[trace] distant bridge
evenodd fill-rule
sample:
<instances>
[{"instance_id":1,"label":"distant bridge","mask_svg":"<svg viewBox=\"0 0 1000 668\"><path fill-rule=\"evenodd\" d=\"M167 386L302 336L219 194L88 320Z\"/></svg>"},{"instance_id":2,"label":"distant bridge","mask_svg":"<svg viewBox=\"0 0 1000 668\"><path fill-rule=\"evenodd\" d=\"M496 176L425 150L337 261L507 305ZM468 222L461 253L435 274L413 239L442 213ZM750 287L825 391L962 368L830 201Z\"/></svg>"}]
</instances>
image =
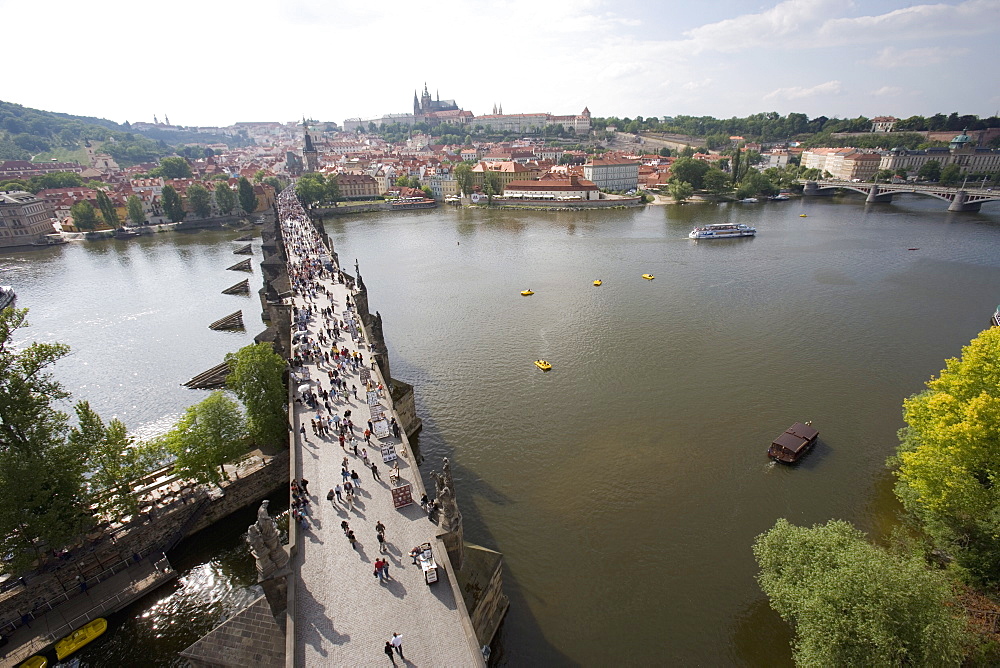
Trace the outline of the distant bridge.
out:
<instances>
[{"instance_id":1,"label":"distant bridge","mask_svg":"<svg viewBox=\"0 0 1000 668\"><path fill-rule=\"evenodd\" d=\"M803 195L810 196L833 194L837 190L851 190L867 195L866 203L887 203L892 201L893 195L898 193L915 194L932 197L949 202L948 211L979 211L984 202L1000 201L1000 192L995 193L990 189L974 189L951 188L943 186L842 181L837 180L817 181L801 180L804 185Z\"/></svg>"}]
</instances>

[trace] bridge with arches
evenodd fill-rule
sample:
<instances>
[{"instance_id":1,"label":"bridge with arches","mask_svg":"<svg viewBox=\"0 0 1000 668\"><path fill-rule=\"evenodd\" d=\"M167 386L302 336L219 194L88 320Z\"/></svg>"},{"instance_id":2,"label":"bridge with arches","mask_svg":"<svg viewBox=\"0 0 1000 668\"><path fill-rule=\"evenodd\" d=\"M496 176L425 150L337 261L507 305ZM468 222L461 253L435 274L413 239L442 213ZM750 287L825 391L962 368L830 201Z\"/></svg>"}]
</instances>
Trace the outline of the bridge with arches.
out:
<instances>
[{"instance_id":1,"label":"bridge with arches","mask_svg":"<svg viewBox=\"0 0 1000 668\"><path fill-rule=\"evenodd\" d=\"M803 196L831 195L840 190L851 190L866 195L866 203L890 203L895 194L914 194L932 197L949 202L948 211L979 211L984 202L1000 201L1000 192L994 192L990 189L977 189L953 188L937 185L917 185L905 183L895 184L889 183L841 181L814 181L804 180Z\"/></svg>"}]
</instances>

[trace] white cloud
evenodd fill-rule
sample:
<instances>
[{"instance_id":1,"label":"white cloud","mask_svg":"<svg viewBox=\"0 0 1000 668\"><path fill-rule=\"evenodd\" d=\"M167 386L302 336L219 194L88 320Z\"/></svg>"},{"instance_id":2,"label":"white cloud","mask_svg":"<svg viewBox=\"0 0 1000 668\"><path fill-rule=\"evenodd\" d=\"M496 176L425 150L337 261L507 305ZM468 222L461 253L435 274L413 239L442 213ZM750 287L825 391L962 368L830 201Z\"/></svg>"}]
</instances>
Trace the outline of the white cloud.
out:
<instances>
[{"instance_id":1,"label":"white cloud","mask_svg":"<svg viewBox=\"0 0 1000 668\"><path fill-rule=\"evenodd\" d=\"M840 80L832 80L810 87L804 87L798 86L782 88L777 89L763 96L763 100L779 99L792 100L801 99L825 95L839 95L843 89Z\"/></svg>"},{"instance_id":2,"label":"white cloud","mask_svg":"<svg viewBox=\"0 0 1000 668\"><path fill-rule=\"evenodd\" d=\"M684 84L682 88L686 90L696 90L704 88L708 86L712 83L713 79L709 78L704 79L696 81L690 81Z\"/></svg>"},{"instance_id":3,"label":"white cloud","mask_svg":"<svg viewBox=\"0 0 1000 668\"><path fill-rule=\"evenodd\" d=\"M918 67L924 67L941 63L968 54L970 49L961 47L949 48L934 46L901 50L894 47L888 46L880 50L870 63L881 68Z\"/></svg>"},{"instance_id":4,"label":"white cloud","mask_svg":"<svg viewBox=\"0 0 1000 668\"><path fill-rule=\"evenodd\" d=\"M883 86L869 93L874 96L897 96L901 95L905 92L901 87L893 86Z\"/></svg>"}]
</instances>

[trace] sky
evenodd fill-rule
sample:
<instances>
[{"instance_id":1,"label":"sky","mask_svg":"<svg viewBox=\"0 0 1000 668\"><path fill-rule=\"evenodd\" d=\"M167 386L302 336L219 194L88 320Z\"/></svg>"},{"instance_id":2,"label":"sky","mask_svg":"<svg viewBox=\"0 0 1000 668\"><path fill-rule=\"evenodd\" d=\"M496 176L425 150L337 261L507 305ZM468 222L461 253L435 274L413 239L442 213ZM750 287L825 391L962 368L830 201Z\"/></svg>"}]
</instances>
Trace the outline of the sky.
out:
<instances>
[{"instance_id":1,"label":"sky","mask_svg":"<svg viewBox=\"0 0 1000 668\"><path fill-rule=\"evenodd\" d=\"M1000 0L955 0L923 4L892 0L790 0L760 3L734 0L452 0L446 3L382 0L373 4L340 0L173 0L167 3L55 0L41 4L0 0L7 61L13 68L0 86L0 99L33 108L131 122L168 118L177 126L223 126L242 121L288 121L308 117L323 121L411 112L414 90L424 86L477 115L489 114L496 103L507 113L579 114L586 105L594 116L740 116L771 111L833 117L929 115L940 112L992 116L1000 109Z\"/></svg>"}]
</instances>

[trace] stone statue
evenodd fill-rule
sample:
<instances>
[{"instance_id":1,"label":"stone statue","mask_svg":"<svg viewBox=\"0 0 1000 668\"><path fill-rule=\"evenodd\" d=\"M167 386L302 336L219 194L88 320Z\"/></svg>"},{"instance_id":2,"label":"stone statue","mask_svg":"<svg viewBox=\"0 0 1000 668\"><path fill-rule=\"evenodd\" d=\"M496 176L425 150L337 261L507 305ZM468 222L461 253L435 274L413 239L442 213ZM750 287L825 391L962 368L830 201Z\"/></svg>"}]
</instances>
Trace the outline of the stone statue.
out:
<instances>
[{"instance_id":1,"label":"stone statue","mask_svg":"<svg viewBox=\"0 0 1000 668\"><path fill-rule=\"evenodd\" d=\"M438 492L436 500L441 509L441 519L440 524L442 528L447 531L453 530L458 515L458 511L454 496L450 488L446 486Z\"/></svg>"},{"instance_id":2,"label":"stone statue","mask_svg":"<svg viewBox=\"0 0 1000 668\"><path fill-rule=\"evenodd\" d=\"M269 556L269 551L260 532L255 523L249 527L246 539L250 546L251 551L255 558L258 571L261 575L268 573L275 567Z\"/></svg>"}]
</instances>

